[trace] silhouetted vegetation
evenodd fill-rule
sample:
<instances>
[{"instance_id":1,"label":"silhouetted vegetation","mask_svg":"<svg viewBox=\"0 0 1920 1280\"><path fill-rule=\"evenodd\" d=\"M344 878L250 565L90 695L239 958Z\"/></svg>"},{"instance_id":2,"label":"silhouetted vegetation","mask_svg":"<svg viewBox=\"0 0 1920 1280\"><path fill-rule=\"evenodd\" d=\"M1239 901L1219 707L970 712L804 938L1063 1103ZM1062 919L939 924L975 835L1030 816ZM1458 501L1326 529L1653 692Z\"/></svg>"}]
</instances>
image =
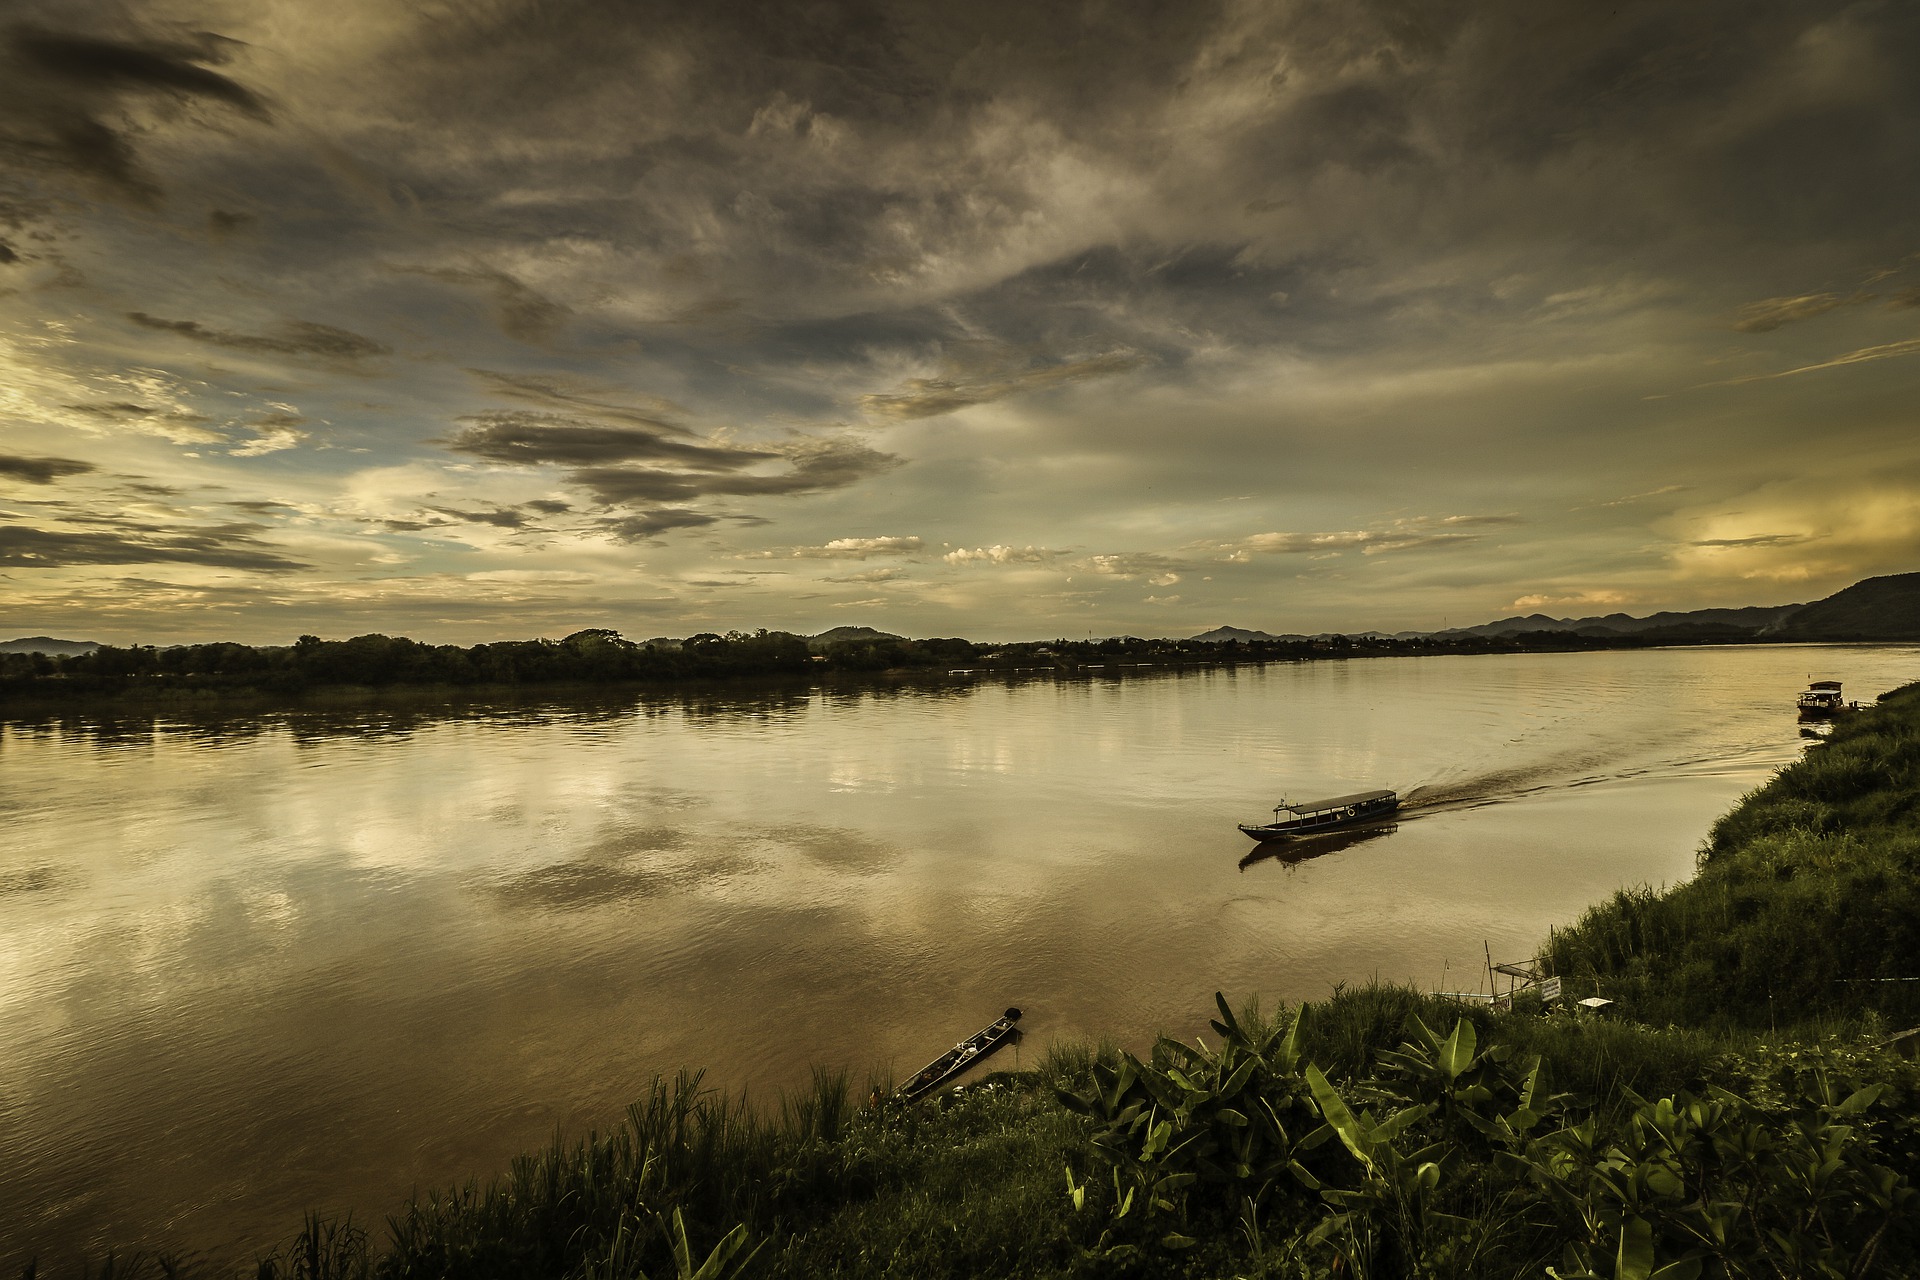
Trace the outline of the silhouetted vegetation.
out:
<instances>
[{"instance_id":1,"label":"silhouetted vegetation","mask_svg":"<svg viewBox=\"0 0 1920 1280\"><path fill-rule=\"evenodd\" d=\"M638 684L759 677L812 678L835 673L926 672L1053 672L1098 675L1140 670L1409 655L1557 652L1650 647L1665 643L1746 642L1753 636L1730 628L1693 628L1681 633L1587 635L1552 631L1501 636L1325 636L1221 643L1134 637L986 645L958 638L906 639L882 636L825 643L778 631L703 633L681 639L634 642L609 629L582 630L559 640L504 641L460 647L371 633L338 641L303 635L291 646L253 646L226 642L175 646L104 646L82 656L0 653L0 699L55 699L227 693L294 695L318 689Z\"/></svg>"}]
</instances>

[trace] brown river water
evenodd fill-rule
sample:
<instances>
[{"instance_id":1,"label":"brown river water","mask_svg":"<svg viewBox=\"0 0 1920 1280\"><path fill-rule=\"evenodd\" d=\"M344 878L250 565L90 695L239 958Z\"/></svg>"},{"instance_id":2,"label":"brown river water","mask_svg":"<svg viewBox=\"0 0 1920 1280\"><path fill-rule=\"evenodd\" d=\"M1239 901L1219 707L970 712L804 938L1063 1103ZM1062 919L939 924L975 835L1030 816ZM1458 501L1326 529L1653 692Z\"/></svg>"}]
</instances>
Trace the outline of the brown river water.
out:
<instances>
[{"instance_id":1,"label":"brown river water","mask_svg":"<svg viewBox=\"0 0 1920 1280\"><path fill-rule=\"evenodd\" d=\"M663 693L500 705L388 701L246 716L0 722L0 1272L144 1246L244 1258L291 1233L308 1207L377 1223L411 1192L490 1174L555 1131L608 1127L656 1073L703 1065L712 1084L770 1101L820 1064L901 1077L1011 1004L1025 1009L1025 1044L994 1061L1011 1068L1057 1039L1108 1036L1128 1045L1203 1030L1214 990L1293 1002L1374 977L1466 991L1483 982L1483 947L1512 960L1619 886L1684 879L1712 819L1802 751L1791 700L1809 677L1839 677L1859 700L1920 677L1920 647L1843 645L1380 659L1196 672L824 691ZM1299 860L1256 858L1234 823L1261 820L1277 799L1379 786L1408 798L1398 823Z\"/></svg>"}]
</instances>

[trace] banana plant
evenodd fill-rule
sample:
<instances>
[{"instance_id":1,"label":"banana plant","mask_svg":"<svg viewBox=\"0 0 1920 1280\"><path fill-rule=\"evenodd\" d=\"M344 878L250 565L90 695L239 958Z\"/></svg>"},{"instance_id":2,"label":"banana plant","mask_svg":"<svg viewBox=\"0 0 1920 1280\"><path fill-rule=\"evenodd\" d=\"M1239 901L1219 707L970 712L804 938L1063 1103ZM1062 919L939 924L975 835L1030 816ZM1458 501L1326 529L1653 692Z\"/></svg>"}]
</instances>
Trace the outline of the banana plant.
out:
<instances>
[{"instance_id":1,"label":"banana plant","mask_svg":"<svg viewBox=\"0 0 1920 1280\"><path fill-rule=\"evenodd\" d=\"M1300 1159L1332 1136L1314 1117L1299 1070L1301 1018L1287 1029L1252 1027L1235 1015L1222 994L1215 993L1220 1017L1211 1024L1223 1039L1217 1049L1161 1038L1147 1062L1124 1052L1116 1062L1094 1064L1090 1089L1056 1091L1062 1104L1092 1120L1091 1148L1114 1168L1116 1180L1115 1219L1136 1202L1146 1218L1169 1214L1184 1225L1189 1211L1188 1199L1197 1182L1216 1189L1223 1206L1241 1213L1250 1201L1253 1213L1279 1182L1288 1178L1311 1190L1320 1182ZM1183 1230L1172 1230L1161 1239L1170 1248L1193 1243ZM1075 1183L1069 1174L1069 1192L1078 1207L1086 1203L1085 1183Z\"/></svg>"},{"instance_id":2,"label":"banana plant","mask_svg":"<svg viewBox=\"0 0 1920 1280\"><path fill-rule=\"evenodd\" d=\"M1361 1259L1349 1256L1345 1244L1373 1237L1377 1227L1396 1245L1409 1272L1418 1275L1428 1273L1427 1259L1447 1241L1456 1241L1472 1234L1474 1223L1436 1208L1440 1189L1454 1150L1445 1142L1432 1142L1404 1153L1395 1144L1434 1112L1433 1104L1413 1103L1376 1120L1370 1108L1356 1111L1316 1066L1309 1066L1304 1074L1315 1106L1361 1169L1358 1187L1322 1186L1320 1196L1338 1210L1315 1227L1310 1237L1333 1246L1351 1268L1357 1268Z\"/></svg>"}]
</instances>

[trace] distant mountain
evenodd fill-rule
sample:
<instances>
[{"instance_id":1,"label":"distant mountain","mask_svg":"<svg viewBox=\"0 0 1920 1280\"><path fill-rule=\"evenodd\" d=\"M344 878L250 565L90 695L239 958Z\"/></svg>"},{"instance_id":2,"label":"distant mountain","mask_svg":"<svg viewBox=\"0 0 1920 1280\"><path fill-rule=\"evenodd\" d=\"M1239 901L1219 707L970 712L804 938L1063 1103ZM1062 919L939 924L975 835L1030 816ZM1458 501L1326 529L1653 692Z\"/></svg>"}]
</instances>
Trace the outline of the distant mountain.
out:
<instances>
[{"instance_id":1,"label":"distant mountain","mask_svg":"<svg viewBox=\"0 0 1920 1280\"><path fill-rule=\"evenodd\" d=\"M851 642L867 642L872 643L903 640L903 637L862 626L840 626L806 638L810 649L823 649L831 644Z\"/></svg>"},{"instance_id":2,"label":"distant mountain","mask_svg":"<svg viewBox=\"0 0 1920 1280\"><path fill-rule=\"evenodd\" d=\"M1878 640L1920 639L1920 572L1869 578L1821 600L1804 606L1764 632L1769 639Z\"/></svg>"},{"instance_id":3,"label":"distant mountain","mask_svg":"<svg viewBox=\"0 0 1920 1280\"><path fill-rule=\"evenodd\" d=\"M1223 643L1231 639L1244 644L1256 641L1294 641L1306 638L1298 635L1276 635L1261 631L1228 626L1222 626L1192 637L1192 641L1206 643Z\"/></svg>"},{"instance_id":4,"label":"distant mountain","mask_svg":"<svg viewBox=\"0 0 1920 1280\"><path fill-rule=\"evenodd\" d=\"M50 656L77 656L91 653L101 647L97 642L64 640L43 636L34 636L0 642L0 653L40 653Z\"/></svg>"},{"instance_id":5,"label":"distant mountain","mask_svg":"<svg viewBox=\"0 0 1920 1280\"><path fill-rule=\"evenodd\" d=\"M1594 635L1629 634L1680 629L1711 629L1717 632L1732 630L1755 632L1781 624L1787 616L1810 606L1789 605L1772 607L1716 608L1680 612L1664 611L1638 618L1623 613L1579 618L1555 618L1542 614L1519 616L1466 628L1455 628L1433 633L1442 636L1478 636L1491 638L1527 632L1568 632Z\"/></svg>"}]
</instances>

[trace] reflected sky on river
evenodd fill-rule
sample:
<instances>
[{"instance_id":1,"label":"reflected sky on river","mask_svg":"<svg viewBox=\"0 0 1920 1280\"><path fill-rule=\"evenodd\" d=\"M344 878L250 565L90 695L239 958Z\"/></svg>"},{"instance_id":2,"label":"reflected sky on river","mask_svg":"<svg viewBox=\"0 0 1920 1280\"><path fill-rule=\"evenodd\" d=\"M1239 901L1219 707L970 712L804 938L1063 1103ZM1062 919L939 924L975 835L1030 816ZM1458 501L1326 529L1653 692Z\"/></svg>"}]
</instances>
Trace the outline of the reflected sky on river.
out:
<instances>
[{"instance_id":1,"label":"reflected sky on river","mask_svg":"<svg viewBox=\"0 0 1920 1280\"><path fill-rule=\"evenodd\" d=\"M1618 885L1683 878L1712 817L1802 749L1791 700L1812 670L1865 698L1920 674L1920 649L1726 649L1348 661L1156 677L606 697L566 703L388 701L213 717L48 718L0 727L0 1152L0 1266L114 1244L247 1251L286 1233L309 1206L376 1221L410 1190L486 1174L553 1131L608 1124L654 1073L703 1064L714 1083L769 1099L819 1063L903 1074L1012 1003L1025 1009L1028 1057L1052 1039L1107 1034L1128 1043L1201 1029L1215 989L1293 1001L1371 977L1471 989L1484 946L1513 959ZM1254 856L1233 824L1258 818L1278 796L1395 786L1410 802L1395 822L1276 857Z\"/></svg>"}]
</instances>

